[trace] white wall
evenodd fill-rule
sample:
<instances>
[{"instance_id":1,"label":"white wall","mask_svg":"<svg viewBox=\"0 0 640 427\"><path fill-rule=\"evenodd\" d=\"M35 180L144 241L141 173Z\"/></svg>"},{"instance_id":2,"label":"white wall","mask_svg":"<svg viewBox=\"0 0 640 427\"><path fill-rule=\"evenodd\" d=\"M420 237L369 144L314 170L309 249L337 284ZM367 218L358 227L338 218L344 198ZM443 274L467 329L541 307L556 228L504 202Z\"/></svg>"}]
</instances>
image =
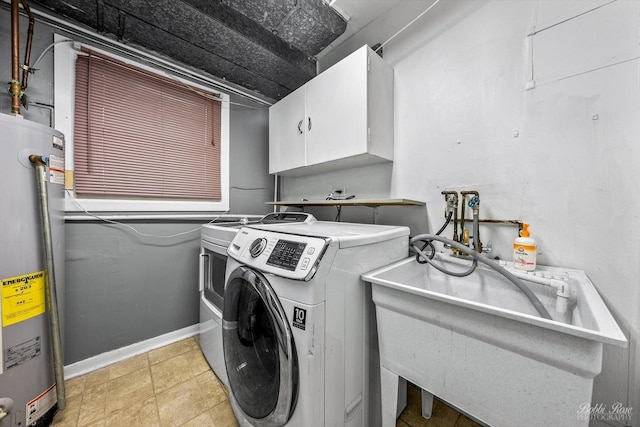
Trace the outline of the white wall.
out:
<instances>
[{"instance_id":1,"label":"white wall","mask_svg":"<svg viewBox=\"0 0 640 427\"><path fill-rule=\"evenodd\" d=\"M629 350L605 346L603 373L596 379L593 402L609 405L617 401L634 408L634 425L640 425L640 370L638 341L640 337L640 240L638 230L640 167L640 106L638 29L640 21L640 2L633 0L608 1L443 0L415 24L385 46L384 57L395 69L395 160L390 174L386 166L374 166L364 171L370 176L389 176L389 182L368 184L361 169L316 178L327 181L336 179L365 193L412 198L427 202L428 229L437 229L442 222L443 190L477 189L481 196L481 217L530 221L532 234L539 242L539 263L585 269L630 339ZM322 57L320 67L324 69L365 43L372 45L383 41L432 3L409 0ZM492 240L494 254L508 259L516 231L513 227L482 227L483 241ZM312 178L283 180L283 197L295 198L319 190ZM386 222L404 223L406 219L397 211Z\"/></svg>"}]
</instances>

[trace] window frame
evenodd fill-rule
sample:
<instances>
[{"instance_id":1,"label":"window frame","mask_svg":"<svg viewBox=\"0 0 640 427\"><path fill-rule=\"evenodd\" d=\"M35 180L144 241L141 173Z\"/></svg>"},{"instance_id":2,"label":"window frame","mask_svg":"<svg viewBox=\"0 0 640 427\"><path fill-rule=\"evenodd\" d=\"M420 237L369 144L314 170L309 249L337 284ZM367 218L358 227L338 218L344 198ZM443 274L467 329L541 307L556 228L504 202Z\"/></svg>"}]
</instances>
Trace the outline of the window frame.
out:
<instances>
[{"instance_id":1,"label":"window frame","mask_svg":"<svg viewBox=\"0 0 640 427\"><path fill-rule=\"evenodd\" d=\"M84 44L56 34L54 38L55 45L54 66L54 103L56 107L54 127L65 135L65 189L65 211L71 213L88 212L148 212L153 213L182 212L224 212L229 210L229 136L230 120L229 95L207 86L169 74L165 71L112 53L88 44ZM93 198L77 197L74 188L70 188L73 182L74 153L75 85L75 62L82 46L86 47L101 54L161 76L175 79L198 89L218 94L221 98L221 142L220 165L221 201L174 200L131 198Z\"/></svg>"}]
</instances>

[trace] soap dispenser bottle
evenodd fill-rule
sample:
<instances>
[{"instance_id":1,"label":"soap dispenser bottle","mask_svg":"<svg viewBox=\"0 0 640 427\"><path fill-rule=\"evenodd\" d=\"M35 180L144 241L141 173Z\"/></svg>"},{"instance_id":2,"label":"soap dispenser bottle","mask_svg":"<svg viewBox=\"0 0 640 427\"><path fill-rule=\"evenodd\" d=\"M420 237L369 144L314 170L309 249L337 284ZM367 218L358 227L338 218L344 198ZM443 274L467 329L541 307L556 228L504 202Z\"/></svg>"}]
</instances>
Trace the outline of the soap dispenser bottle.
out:
<instances>
[{"instance_id":1,"label":"soap dispenser bottle","mask_svg":"<svg viewBox=\"0 0 640 427\"><path fill-rule=\"evenodd\" d=\"M535 240L531 238L528 230L529 224L524 222L522 231L520 232L520 236L515 239L513 247L513 259L515 268L526 271L534 271L536 267L536 263L537 245Z\"/></svg>"}]
</instances>

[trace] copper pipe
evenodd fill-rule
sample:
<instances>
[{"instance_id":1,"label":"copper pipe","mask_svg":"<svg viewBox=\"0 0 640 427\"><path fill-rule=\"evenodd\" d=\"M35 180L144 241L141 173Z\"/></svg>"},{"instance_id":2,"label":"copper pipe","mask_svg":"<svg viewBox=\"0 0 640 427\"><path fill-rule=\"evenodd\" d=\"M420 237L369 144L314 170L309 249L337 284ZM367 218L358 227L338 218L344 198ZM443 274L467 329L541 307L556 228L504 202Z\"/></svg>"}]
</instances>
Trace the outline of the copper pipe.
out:
<instances>
[{"instance_id":1,"label":"copper pipe","mask_svg":"<svg viewBox=\"0 0 640 427\"><path fill-rule=\"evenodd\" d=\"M12 74L10 85L11 103L11 112L14 114L20 114L20 94L19 69L19 0L11 0L11 26Z\"/></svg>"},{"instance_id":2,"label":"copper pipe","mask_svg":"<svg viewBox=\"0 0 640 427\"><path fill-rule=\"evenodd\" d=\"M461 205L460 226L460 237L462 242L463 237L465 234L465 228L466 214L465 210L466 206L466 199L465 192L460 192L461 198ZM468 236L468 231L467 234Z\"/></svg>"},{"instance_id":3,"label":"copper pipe","mask_svg":"<svg viewBox=\"0 0 640 427\"><path fill-rule=\"evenodd\" d=\"M25 55L23 66L21 89L24 92L27 88L28 76L30 71L29 67L33 36L34 31L35 19L28 5L27 0L21 0L22 5L29 18L29 22L27 40Z\"/></svg>"},{"instance_id":4,"label":"copper pipe","mask_svg":"<svg viewBox=\"0 0 640 427\"><path fill-rule=\"evenodd\" d=\"M491 219L479 219L479 222L482 223L496 224L511 225L517 226L521 228L523 223L522 221L518 220L513 220ZM467 222L471 222L474 220L472 219L468 218L464 220Z\"/></svg>"},{"instance_id":5,"label":"copper pipe","mask_svg":"<svg viewBox=\"0 0 640 427\"><path fill-rule=\"evenodd\" d=\"M511 220L491 219L479 219L479 222L482 223L502 225L510 225L517 226L518 228L518 234L516 235L520 236L520 232L522 231L523 227L523 221L517 220ZM474 221L471 219L467 219L464 221L470 222Z\"/></svg>"},{"instance_id":6,"label":"copper pipe","mask_svg":"<svg viewBox=\"0 0 640 427\"><path fill-rule=\"evenodd\" d=\"M471 204L470 204L473 214L473 236L474 248L477 252L481 252L481 244L479 232L479 205L479 192L471 190L473 191L461 191L460 193L463 200L462 209L462 225L464 228L464 221L466 220L464 211L468 196L475 196L477 199L477 203L473 203L473 208Z\"/></svg>"},{"instance_id":7,"label":"copper pipe","mask_svg":"<svg viewBox=\"0 0 640 427\"><path fill-rule=\"evenodd\" d=\"M42 156L34 155L30 155L29 157L29 161L36 166L46 166L47 163L44 160Z\"/></svg>"}]
</instances>

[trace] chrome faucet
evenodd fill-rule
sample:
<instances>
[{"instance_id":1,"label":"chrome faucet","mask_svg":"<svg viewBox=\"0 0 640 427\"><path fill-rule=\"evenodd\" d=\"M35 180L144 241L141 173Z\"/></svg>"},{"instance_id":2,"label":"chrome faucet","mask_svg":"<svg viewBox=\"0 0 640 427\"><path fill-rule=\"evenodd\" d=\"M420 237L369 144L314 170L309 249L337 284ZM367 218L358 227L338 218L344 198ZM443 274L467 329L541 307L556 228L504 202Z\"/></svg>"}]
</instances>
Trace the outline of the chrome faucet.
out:
<instances>
[{"instance_id":1,"label":"chrome faucet","mask_svg":"<svg viewBox=\"0 0 640 427\"><path fill-rule=\"evenodd\" d=\"M445 196L446 207L445 212L446 224L448 224L452 217L454 226L453 233L453 241L464 244L466 246L470 246L470 239L473 239L473 249L477 252L483 252L482 244L480 240L479 223L479 211L480 199L478 191L461 191L459 196L457 191L442 191L441 194ZM473 215L473 223L471 232L465 228L466 213L465 212L466 206L472 209ZM446 248L452 249L455 256L467 257L467 254L446 244ZM458 208L461 197L461 211L459 219L458 217ZM458 235L458 220L460 223L460 232ZM491 251L490 246L487 252Z\"/></svg>"}]
</instances>

